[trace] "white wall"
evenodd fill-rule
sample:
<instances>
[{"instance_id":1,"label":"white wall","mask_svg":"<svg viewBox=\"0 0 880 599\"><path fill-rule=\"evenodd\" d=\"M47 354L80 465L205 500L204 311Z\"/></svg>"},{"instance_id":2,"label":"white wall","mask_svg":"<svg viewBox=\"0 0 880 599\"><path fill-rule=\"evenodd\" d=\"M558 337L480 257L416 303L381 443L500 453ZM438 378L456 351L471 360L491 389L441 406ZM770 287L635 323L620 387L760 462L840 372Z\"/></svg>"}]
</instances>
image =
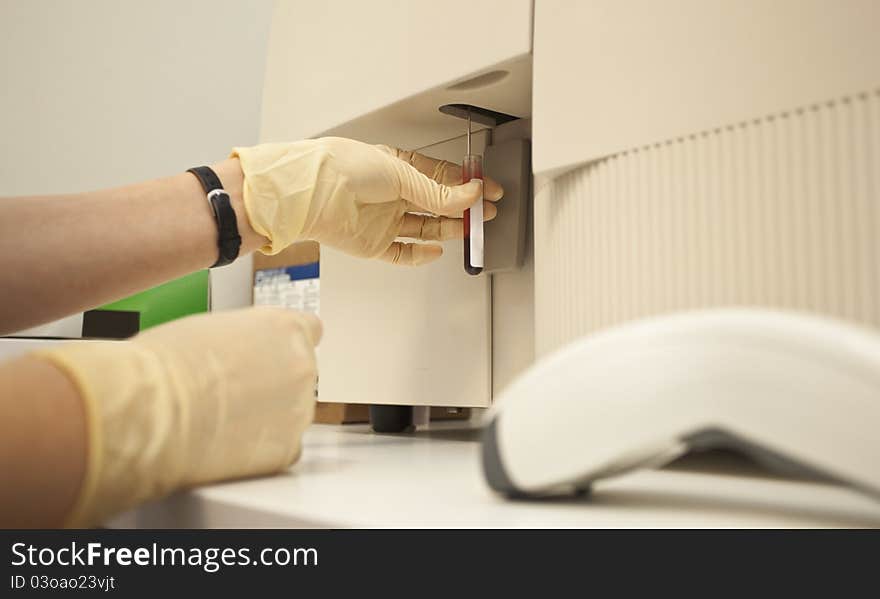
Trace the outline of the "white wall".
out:
<instances>
[{"instance_id":1,"label":"white wall","mask_svg":"<svg viewBox=\"0 0 880 599\"><path fill-rule=\"evenodd\" d=\"M112 186L179 172L191 166L211 162L225 156L233 145L254 144L258 139L264 66L273 0L153 0L146 2L107 0L0 0L0 137L0 195L62 193ZM250 304L251 262L249 258L213 272L212 292L215 309Z\"/></svg>"}]
</instances>

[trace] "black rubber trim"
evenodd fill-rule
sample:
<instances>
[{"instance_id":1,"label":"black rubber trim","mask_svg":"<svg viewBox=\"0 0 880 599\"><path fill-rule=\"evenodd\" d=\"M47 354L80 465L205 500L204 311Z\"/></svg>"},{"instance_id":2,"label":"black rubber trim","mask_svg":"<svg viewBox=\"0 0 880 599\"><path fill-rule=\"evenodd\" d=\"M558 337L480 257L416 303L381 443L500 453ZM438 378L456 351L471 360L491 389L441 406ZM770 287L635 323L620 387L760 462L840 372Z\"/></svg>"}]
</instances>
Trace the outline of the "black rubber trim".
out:
<instances>
[{"instance_id":1,"label":"black rubber trim","mask_svg":"<svg viewBox=\"0 0 880 599\"><path fill-rule=\"evenodd\" d=\"M704 451L714 449L727 449L751 458L754 462L770 471L794 478L842 484L843 481L824 471L794 457L786 455L771 448L721 428L704 428L680 438L693 451Z\"/></svg>"},{"instance_id":2,"label":"black rubber trim","mask_svg":"<svg viewBox=\"0 0 880 599\"><path fill-rule=\"evenodd\" d=\"M524 493L513 484L506 471L499 451L497 428L499 420L496 416L484 429L482 443L482 462L485 477L490 487L497 492L514 497L524 496Z\"/></svg>"}]
</instances>

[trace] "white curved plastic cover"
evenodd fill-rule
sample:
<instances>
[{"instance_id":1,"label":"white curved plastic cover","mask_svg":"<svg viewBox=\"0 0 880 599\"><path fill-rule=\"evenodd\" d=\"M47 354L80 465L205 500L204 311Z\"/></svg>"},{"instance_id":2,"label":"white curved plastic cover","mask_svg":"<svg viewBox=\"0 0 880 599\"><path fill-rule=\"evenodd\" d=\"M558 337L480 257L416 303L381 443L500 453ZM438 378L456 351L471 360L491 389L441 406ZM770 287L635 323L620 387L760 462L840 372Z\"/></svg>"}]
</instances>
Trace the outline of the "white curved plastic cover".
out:
<instances>
[{"instance_id":1,"label":"white curved plastic cover","mask_svg":"<svg viewBox=\"0 0 880 599\"><path fill-rule=\"evenodd\" d=\"M880 336L868 329L806 315L768 311L731 309L693 312L638 321L581 339L546 357L507 388L492 410L497 457L513 488L526 493L542 493L585 484L595 478L672 459L686 449L689 438L707 431L720 432L880 496Z\"/></svg>"}]
</instances>

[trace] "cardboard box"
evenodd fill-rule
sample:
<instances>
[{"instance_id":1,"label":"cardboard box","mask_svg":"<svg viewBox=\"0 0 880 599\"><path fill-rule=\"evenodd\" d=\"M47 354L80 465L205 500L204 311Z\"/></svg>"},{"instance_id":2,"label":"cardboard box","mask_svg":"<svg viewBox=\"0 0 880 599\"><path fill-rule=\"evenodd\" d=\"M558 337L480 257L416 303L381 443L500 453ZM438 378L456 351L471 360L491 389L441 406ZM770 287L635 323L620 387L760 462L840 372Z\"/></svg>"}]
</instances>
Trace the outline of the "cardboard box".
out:
<instances>
[{"instance_id":1,"label":"cardboard box","mask_svg":"<svg viewBox=\"0 0 880 599\"><path fill-rule=\"evenodd\" d=\"M320 257L320 250L318 242L308 241L291 244L281 252L274 255L265 255L259 252L254 253L253 258L253 271L276 268L283 268L289 266L295 266L318 262Z\"/></svg>"},{"instance_id":2,"label":"cardboard box","mask_svg":"<svg viewBox=\"0 0 880 599\"><path fill-rule=\"evenodd\" d=\"M369 422L369 406L365 404L351 404L328 402L318 402L315 411L314 422L325 424L343 424L364 423Z\"/></svg>"}]
</instances>

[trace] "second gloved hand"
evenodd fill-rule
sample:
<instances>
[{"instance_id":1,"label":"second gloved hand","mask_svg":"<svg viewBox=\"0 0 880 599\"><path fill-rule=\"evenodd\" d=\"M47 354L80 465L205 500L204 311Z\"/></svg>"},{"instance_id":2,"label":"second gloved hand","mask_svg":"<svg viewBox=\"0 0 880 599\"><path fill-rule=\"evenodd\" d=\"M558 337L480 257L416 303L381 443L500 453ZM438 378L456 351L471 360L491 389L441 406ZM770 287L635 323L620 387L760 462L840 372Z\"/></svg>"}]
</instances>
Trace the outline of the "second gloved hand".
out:
<instances>
[{"instance_id":1,"label":"second gloved hand","mask_svg":"<svg viewBox=\"0 0 880 599\"><path fill-rule=\"evenodd\" d=\"M417 154L342 138L329 137L290 143L265 144L247 148L236 148L232 154L239 157L244 175L244 202L252 228L270 241L261 251L272 254L279 252L296 240L312 239L356 256L383 259L394 263L416 265L432 261L442 255L442 246L435 244L406 243L394 240L401 237L425 241L441 241L462 236L461 212L475 203L480 194L480 181L460 185L460 167ZM484 192L486 221L496 216L496 207L489 202L500 200L503 192L496 182L486 179Z\"/></svg>"},{"instance_id":2,"label":"second gloved hand","mask_svg":"<svg viewBox=\"0 0 880 599\"><path fill-rule=\"evenodd\" d=\"M262 307L187 317L149 330L125 342L72 342L35 354L55 364L72 379L83 401L87 424L88 452L85 477L76 506L67 521L70 526L91 526L122 510L181 488L214 481L279 472L298 458L302 433L312 420L315 400L316 366L314 347L322 333L317 317L280 308Z\"/></svg>"}]
</instances>

